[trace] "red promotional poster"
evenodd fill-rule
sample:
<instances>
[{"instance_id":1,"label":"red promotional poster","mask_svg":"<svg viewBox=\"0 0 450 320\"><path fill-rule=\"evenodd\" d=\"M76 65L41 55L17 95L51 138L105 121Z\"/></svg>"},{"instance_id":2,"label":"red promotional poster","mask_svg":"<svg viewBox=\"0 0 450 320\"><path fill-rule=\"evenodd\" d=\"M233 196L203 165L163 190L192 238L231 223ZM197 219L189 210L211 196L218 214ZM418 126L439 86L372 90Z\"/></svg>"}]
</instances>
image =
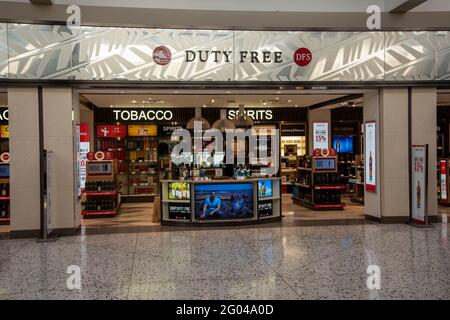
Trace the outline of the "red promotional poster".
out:
<instances>
[{"instance_id":1,"label":"red promotional poster","mask_svg":"<svg viewBox=\"0 0 450 320\"><path fill-rule=\"evenodd\" d=\"M89 125L86 123L80 123L80 142L89 142L90 138L89 131Z\"/></svg>"},{"instance_id":2,"label":"red promotional poster","mask_svg":"<svg viewBox=\"0 0 450 320\"><path fill-rule=\"evenodd\" d=\"M127 136L127 126L125 125L97 125L96 131L97 135L97 138L122 138Z\"/></svg>"}]
</instances>

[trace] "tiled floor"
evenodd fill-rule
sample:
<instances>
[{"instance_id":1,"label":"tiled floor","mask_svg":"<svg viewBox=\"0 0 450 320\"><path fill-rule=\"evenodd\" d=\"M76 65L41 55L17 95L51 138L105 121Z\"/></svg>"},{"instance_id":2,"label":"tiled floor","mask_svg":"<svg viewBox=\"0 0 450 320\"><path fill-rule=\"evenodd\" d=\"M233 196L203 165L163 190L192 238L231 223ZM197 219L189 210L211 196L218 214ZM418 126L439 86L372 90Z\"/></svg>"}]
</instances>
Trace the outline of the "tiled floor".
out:
<instances>
[{"instance_id":1,"label":"tiled floor","mask_svg":"<svg viewBox=\"0 0 450 320\"><path fill-rule=\"evenodd\" d=\"M246 299L414 299L450 299L450 246L447 238L449 226L445 224L435 224L430 229L419 229L399 224L395 225L363 225L304 227L277 227L211 230L200 230L77 236L61 238L55 243L39 244L32 240L0 240L0 299ZM66 284L70 275L65 272L70 265L79 266L81 271L81 290L68 290ZM368 290L367 285L367 269L370 265L379 265L381 273L381 288Z\"/></svg>"}]
</instances>

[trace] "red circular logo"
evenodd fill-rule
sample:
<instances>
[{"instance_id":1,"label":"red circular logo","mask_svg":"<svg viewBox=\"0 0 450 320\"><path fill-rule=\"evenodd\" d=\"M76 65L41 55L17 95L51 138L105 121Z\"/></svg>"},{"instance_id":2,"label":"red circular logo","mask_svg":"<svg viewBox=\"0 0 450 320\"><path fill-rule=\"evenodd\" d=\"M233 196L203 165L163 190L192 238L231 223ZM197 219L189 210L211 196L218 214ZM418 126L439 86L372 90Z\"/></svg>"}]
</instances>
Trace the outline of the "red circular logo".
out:
<instances>
[{"instance_id":1,"label":"red circular logo","mask_svg":"<svg viewBox=\"0 0 450 320\"><path fill-rule=\"evenodd\" d=\"M159 65L166 65L170 62L172 58L172 54L169 48L168 48L164 46L158 46L160 47L156 47L153 51L153 60Z\"/></svg>"},{"instance_id":2,"label":"red circular logo","mask_svg":"<svg viewBox=\"0 0 450 320\"><path fill-rule=\"evenodd\" d=\"M312 58L312 55L309 49L302 47L304 48L299 48L295 51L294 56L294 60L297 65L302 67L307 65L311 62Z\"/></svg>"},{"instance_id":3,"label":"red circular logo","mask_svg":"<svg viewBox=\"0 0 450 320\"><path fill-rule=\"evenodd\" d=\"M93 159L94 161L95 157L94 152L88 152L86 156L88 160L92 161Z\"/></svg>"}]
</instances>

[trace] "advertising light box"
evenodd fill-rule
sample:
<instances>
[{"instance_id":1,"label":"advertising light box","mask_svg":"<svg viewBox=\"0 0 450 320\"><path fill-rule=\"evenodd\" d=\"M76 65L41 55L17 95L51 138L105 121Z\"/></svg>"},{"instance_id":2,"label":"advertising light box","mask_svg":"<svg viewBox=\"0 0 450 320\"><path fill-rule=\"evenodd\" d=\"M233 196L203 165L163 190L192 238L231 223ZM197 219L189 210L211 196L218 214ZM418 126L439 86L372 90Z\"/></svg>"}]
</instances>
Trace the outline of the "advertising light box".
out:
<instances>
[{"instance_id":1,"label":"advertising light box","mask_svg":"<svg viewBox=\"0 0 450 320\"><path fill-rule=\"evenodd\" d=\"M313 149L329 149L328 132L328 123L326 122L316 122L314 123L313 124Z\"/></svg>"},{"instance_id":2,"label":"advertising light box","mask_svg":"<svg viewBox=\"0 0 450 320\"><path fill-rule=\"evenodd\" d=\"M97 138L123 138L127 136L127 126L125 125L97 125L96 130Z\"/></svg>"},{"instance_id":3,"label":"advertising light box","mask_svg":"<svg viewBox=\"0 0 450 320\"><path fill-rule=\"evenodd\" d=\"M9 125L0 125L0 137L3 138L9 138Z\"/></svg>"},{"instance_id":4,"label":"advertising light box","mask_svg":"<svg viewBox=\"0 0 450 320\"><path fill-rule=\"evenodd\" d=\"M262 199L263 198L272 197L273 193L273 189L272 180L259 180L258 183L258 198Z\"/></svg>"},{"instance_id":5,"label":"advertising light box","mask_svg":"<svg viewBox=\"0 0 450 320\"><path fill-rule=\"evenodd\" d=\"M128 136L132 137L135 136L157 136L157 125L129 125L128 128Z\"/></svg>"},{"instance_id":6,"label":"advertising light box","mask_svg":"<svg viewBox=\"0 0 450 320\"><path fill-rule=\"evenodd\" d=\"M376 145L376 122L366 122L365 127L365 136L364 134L365 140L365 181L366 191L372 192L376 192L376 180L377 168Z\"/></svg>"},{"instance_id":7,"label":"advertising light box","mask_svg":"<svg viewBox=\"0 0 450 320\"><path fill-rule=\"evenodd\" d=\"M249 183L234 183L232 184L198 184L194 186L195 196L195 218L199 220L216 220L239 219L244 219L253 218L254 215L253 184Z\"/></svg>"}]
</instances>

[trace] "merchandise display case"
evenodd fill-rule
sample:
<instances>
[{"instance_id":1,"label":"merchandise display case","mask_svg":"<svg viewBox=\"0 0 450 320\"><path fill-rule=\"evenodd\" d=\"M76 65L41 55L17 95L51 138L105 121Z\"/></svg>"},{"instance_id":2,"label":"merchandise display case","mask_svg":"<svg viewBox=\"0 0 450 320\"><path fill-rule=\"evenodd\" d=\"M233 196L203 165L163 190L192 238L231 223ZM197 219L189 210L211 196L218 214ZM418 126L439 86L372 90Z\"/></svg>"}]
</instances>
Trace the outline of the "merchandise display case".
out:
<instances>
[{"instance_id":1,"label":"merchandise display case","mask_svg":"<svg viewBox=\"0 0 450 320\"><path fill-rule=\"evenodd\" d=\"M161 181L161 218L162 224L170 225L179 224L244 224L277 221L281 219L281 186L279 177L257 179L253 178L243 179L207 180L201 181L165 180Z\"/></svg>"},{"instance_id":2,"label":"merchandise display case","mask_svg":"<svg viewBox=\"0 0 450 320\"><path fill-rule=\"evenodd\" d=\"M345 189L345 185L342 184L340 174L337 170L337 156L305 156L300 159L298 170L297 181L295 185L292 199L294 203L304 206L313 210L342 210L344 205L341 201L341 192Z\"/></svg>"},{"instance_id":3,"label":"merchandise display case","mask_svg":"<svg viewBox=\"0 0 450 320\"><path fill-rule=\"evenodd\" d=\"M9 163L0 162L0 224L10 224L10 167Z\"/></svg>"},{"instance_id":4,"label":"merchandise display case","mask_svg":"<svg viewBox=\"0 0 450 320\"><path fill-rule=\"evenodd\" d=\"M121 202L120 195L118 188L117 178L118 174L118 164L117 160L94 160L86 162L86 180L84 192L82 194L82 201L83 209L81 214L84 218L99 217L112 217L118 214Z\"/></svg>"}]
</instances>

